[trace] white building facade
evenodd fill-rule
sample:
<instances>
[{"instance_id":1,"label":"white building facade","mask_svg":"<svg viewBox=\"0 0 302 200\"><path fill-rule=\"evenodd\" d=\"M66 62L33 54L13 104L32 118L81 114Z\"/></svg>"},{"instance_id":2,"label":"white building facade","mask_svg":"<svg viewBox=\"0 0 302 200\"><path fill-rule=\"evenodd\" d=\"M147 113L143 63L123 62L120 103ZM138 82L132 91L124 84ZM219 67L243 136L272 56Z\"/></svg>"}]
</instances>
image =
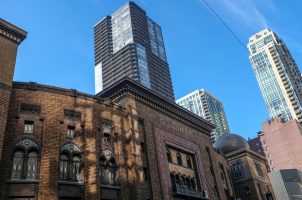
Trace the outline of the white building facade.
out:
<instances>
[{"instance_id":1,"label":"white building facade","mask_svg":"<svg viewBox=\"0 0 302 200\"><path fill-rule=\"evenodd\" d=\"M271 118L280 117L287 121L295 119L301 122L302 118L302 83L301 74L295 62L284 42L273 32L269 29L265 29L250 37L248 47L250 55L249 57L261 91Z\"/></svg>"}]
</instances>

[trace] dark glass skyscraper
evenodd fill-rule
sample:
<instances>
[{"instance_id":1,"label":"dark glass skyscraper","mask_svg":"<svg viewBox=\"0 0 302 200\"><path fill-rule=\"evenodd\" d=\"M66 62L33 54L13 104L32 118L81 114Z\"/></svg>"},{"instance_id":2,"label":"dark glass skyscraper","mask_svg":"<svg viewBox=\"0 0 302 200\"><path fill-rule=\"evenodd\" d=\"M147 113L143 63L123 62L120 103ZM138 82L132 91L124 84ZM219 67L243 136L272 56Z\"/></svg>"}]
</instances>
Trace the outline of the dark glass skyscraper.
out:
<instances>
[{"instance_id":1,"label":"dark glass skyscraper","mask_svg":"<svg viewBox=\"0 0 302 200\"><path fill-rule=\"evenodd\" d=\"M132 78L167 99L174 101L174 95L169 66L167 61L162 33L160 26L150 19L142 9L133 2L128 2L110 16L105 17L95 25L94 30L95 56L95 92L98 93L124 77Z\"/></svg>"}]
</instances>

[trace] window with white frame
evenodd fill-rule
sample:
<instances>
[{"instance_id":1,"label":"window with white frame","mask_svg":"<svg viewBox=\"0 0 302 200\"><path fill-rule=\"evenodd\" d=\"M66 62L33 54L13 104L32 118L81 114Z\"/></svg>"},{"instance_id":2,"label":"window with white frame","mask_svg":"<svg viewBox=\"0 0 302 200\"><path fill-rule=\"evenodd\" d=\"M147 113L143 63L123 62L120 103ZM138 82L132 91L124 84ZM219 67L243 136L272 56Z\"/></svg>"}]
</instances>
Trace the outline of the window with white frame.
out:
<instances>
[{"instance_id":1,"label":"window with white frame","mask_svg":"<svg viewBox=\"0 0 302 200\"><path fill-rule=\"evenodd\" d=\"M29 134L33 133L34 127L34 123L35 122L31 121L26 120L25 122L24 120L24 133L29 133Z\"/></svg>"}]
</instances>

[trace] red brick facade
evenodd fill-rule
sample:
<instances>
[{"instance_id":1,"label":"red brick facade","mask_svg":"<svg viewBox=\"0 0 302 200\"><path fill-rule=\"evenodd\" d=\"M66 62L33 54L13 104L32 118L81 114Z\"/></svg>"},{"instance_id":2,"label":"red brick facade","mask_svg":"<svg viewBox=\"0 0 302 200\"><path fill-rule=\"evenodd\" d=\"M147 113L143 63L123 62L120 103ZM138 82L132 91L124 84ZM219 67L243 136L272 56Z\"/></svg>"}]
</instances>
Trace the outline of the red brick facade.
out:
<instances>
[{"instance_id":1,"label":"red brick facade","mask_svg":"<svg viewBox=\"0 0 302 200\"><path fill-rule=\"evenodd\" d=\"M223 156L219 155L212 147L210 133L215 126L182 108L173 102L167 101L146 88L129 79L122 80L98 96L94 96L71 90L36 84L32 82L28 83L15 82L11 85L17 46L25 36L25 32L2 20L0 24L15 34L0 37L1 69L6 76L0 79L0 107L1 111L0 124L0 153L1 157L0 168L0 199L28 199L43 200L70 199L80 200L113 199L137 200L155 199L217 199L226 200L234 196L231 187L231 182L228 176L221 178L221 171L227 171L227 163ZM180 195L173 190L166 163L167 159L165 149L165 143L188 152L192 158L195 172L194 176L200 185L198 192L191 192ZM184 170L188 165L174 165ZM5 47L13 49L6 51ZM226 194L225 186L229 188ZM187 196L194 194L198 197ZM227 181L221 180L227 177Z\"/></svg>"},{"instance_id":2,"label":"red brick facade","mask_svg":"<svg viewBox=\"0 0 302 200\"><path fill-rule=\"evenodd\" d=\"M0 168L1 198L10 197L25 197L39 199L62 199L66 198L81 199L141 199L172 199L173 197L168 177L164 175L166 169L165 164L166 154L160 150L166 141L195 152L197 158L199 179L203 190L210 198L216 198L211 189L215 184L210 171L210 164L219 166L214 154L211 162L205 153L206 146L212 151L210 136L210 124L204 122L204 132L200 132L183 122L175 120L164 113L130 95L121 96L117 100L119 104L80 93L73 90L68 90L39 85L34 83L14 83L12 96L9 108L8 120L2 157L7 162L1 162ZM14 152L19 148L18 143L27 139L36 143L39 157L37 180L13 179ZM78 148L82 159L81 181L69 181L61 180L60 169L61 163L60 158L65 144L73 144ZM100 155L107 149L114 154L117 165L115 184L111 185L103 185L100 181ZM27 122L33 122L33 133L27 133L24 129ZM217 186L221 194L221 199L226 199L220 180L216 180ZM75 133L75 138L68 138L67 131L70 126L74 127ZM110 134L110 142L104 143L104 133ZM35 110L29 106L41 108Z\"/></svg>"},{"instance_id":3,"label":"red brick facade","mask_svg":"<svg viewBox=\"0 0 302 200\"><path fill-rule=\"evenodd\" d=\"M264 150L264 153L267 159L270 170L271 171L279 170L284 169L297 169L302 170L302 157L301 153L302 139L302 132L301 125L295 120L291 120L285 123L281 119L277 118L276 119L272 119L262 124L263 132L258 135L259 140L261 141L260 144Z\"/></svg>"}]
</instances>

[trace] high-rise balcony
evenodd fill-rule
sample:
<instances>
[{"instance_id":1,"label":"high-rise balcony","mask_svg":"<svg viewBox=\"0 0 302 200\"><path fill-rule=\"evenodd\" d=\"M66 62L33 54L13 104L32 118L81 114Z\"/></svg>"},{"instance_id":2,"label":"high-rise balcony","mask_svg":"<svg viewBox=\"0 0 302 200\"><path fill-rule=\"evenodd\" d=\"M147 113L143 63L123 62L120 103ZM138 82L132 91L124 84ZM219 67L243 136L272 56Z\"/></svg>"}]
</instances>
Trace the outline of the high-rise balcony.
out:
<instances>
[{"instance_id":1,"label":"high-rise balcony","mask_svg":"<svg viewBox=\"0 0 302 200\"><path fill-rule=\"evenodd\" d=\"M287 77L286 76L282 76L284 77L281 77L282 82L283 82L287 81Z\"/></svg>"}]
</instances>

